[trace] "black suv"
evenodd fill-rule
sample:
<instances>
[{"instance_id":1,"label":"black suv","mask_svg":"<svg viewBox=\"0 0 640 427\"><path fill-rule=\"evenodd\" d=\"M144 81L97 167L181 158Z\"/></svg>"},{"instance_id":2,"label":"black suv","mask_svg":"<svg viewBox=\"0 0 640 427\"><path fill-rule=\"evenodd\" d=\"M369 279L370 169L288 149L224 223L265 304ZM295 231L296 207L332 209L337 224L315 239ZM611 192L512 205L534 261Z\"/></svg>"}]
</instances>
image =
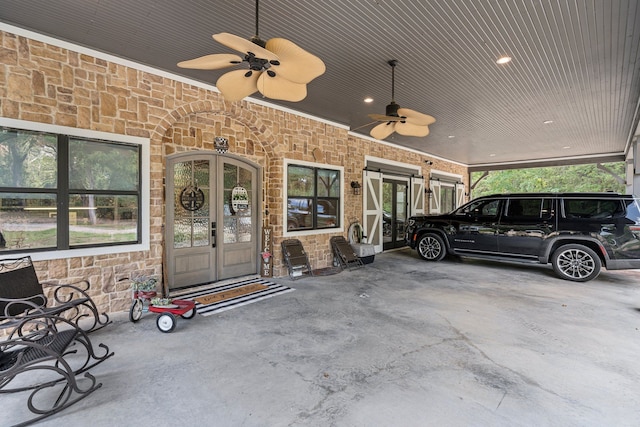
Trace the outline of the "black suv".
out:
<instances>
[{"instance_id":1,"label":"black suv","mask_svg":"<svg viewBox=\"0 0 640 427\"><path fill-rule=\"evenodd\" d=\"M288 230L299 230L313 227L313 199L309 198L289 198L287 211L288 219ZM337 227L337 219L336 210L331 201L327 200L318 199L316 203L316 228L322 228Z\"/></svg>"},{"instance_id":2,"label":"black suv","mask_svg":"<svg viewBox=\"0 0 640 427\"><path fill-rule=\"evenodd\" d=\"M439 261L448 253L456 255L497 260L522 261L546 264L551 263L557 275L564 279L583 282L597 277L603 265L610 270L640 268L640 201L632 196L612 193L537 193L533 194L509 194L486 196L475 199L446 215L410 217L405 234L406 243L426 260Z\"/></svg>"}]
</instances>

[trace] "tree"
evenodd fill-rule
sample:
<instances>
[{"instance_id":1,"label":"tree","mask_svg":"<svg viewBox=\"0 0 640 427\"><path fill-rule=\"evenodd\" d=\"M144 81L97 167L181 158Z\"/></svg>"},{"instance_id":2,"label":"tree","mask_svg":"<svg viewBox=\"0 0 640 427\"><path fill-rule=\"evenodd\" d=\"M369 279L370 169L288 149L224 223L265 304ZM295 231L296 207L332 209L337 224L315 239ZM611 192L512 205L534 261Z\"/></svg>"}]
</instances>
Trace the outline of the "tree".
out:
<instances>
[{"instance_id":1,"label":"tree","mask_svg":"<svg viewBox=\"0 0 640 427\"><path fill-rule=\"evenodd\" d=\"M472 191L473 198L491 194L508 193L553 192L600 192L609 191L624 193L626 187L609 173L598 168L596 164L562 166L506 170L498 171L491 171L488 176L480 180ZM618 162L603 165L619 177L625 177L625 162ZM483 172L473 172L471 178L472 183L476 182Z\"/></svg>"},{"instance_id":2,"label":"tree","mask_svg":"<svg viewBox=\"0 0 640 427\"><path fill-rule=\"evenodd\" d=\"M94 142L71 139L69 146L70 158L69 165L70 171L69 175L70 181L69 185L71 190L136 190L139 184L137 172L138 158L136 149L128 146L116 146ZM96 207L96 194L84 194L80 196L83 202L83 206L89 207L88 212L90 224L97 224ZM114 209L118 209L117 199L114 203Z\"/></svg>"},{"instance_id":3,"label":"tree","mask_svg":"<svg viewBox=\"0 0 640 427\"><path fill-rule=\"evenodd\" d=\"M9 187L44 188L55 188L57 178L57 147L56 140L48 136L26 132L5 131L0 134L0 169L9 173L0 174L0 186Z\"/></svg>"}]
</instances>

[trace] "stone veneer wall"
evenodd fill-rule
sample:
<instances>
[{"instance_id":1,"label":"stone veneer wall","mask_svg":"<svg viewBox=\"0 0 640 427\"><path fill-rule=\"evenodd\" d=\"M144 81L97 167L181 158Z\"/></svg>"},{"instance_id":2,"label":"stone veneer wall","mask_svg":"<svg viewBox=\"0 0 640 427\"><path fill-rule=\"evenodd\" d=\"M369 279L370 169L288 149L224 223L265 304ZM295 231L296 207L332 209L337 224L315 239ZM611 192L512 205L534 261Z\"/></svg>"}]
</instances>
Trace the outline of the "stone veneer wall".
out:
<instances>
[{"instance_id":1,"label":"stone veneer wall","mask_svg":"<svg viewBox=\"0 0 640 427\"><path fill-rule=\"evenodd\" d=\"M191 150L212 150L213 136L224 136L230 140L230 152L247 158L263 166L263 212L268 209L269 215L264 217L265 224L274 227L274 275L286 275L279 248L283 230L283 167L285 158L344 166L345 210L342 220L347 227L353 218L362 219L362 195L353 195L349 186L350 181L362 182L363 159L368 155L420 166L424 176L428 178L430 168L462 175L466 184L467 172L465 167L399 148L348 135L346 130L319 121L244 101L227 103L218 93L165 77L5 32L0 32L0 116L8 118L151 138L151 221L150 251L35 262L40 280L68 281L87 277L92 285L92 296L104 311L113 312L129 309L131 295L127 283L116 280L135 272L161 276L164 211L163 188L165 157L176 152ZM327 267L333 261L328 240L336 233L300 237L314 268ZM313 153L317 147L322 157L318 160ZM432 160L434 165L426 166L425 160Z\"/></svg>"}]
</instances>

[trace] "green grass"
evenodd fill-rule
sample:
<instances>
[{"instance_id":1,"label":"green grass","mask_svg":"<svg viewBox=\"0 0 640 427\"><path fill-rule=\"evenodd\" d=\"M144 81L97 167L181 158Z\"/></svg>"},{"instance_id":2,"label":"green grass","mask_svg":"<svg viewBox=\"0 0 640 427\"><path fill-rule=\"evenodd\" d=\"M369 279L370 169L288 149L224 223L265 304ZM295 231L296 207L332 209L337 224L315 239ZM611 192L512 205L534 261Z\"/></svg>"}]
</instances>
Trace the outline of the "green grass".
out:
<instances>
[{"instance_id":1,"label":"green grass","mask_svg":"<svg viewBox=\"0 0 640 427\"><path fill-rule=\"evenodd\" d=\"M7 245L6 249L35 248L49 248L57 246L57 236L55 228L32 231L7 231L3 232ZM99 234L82 231L71 231L70 236L70 243L74 245L79 244L93 244L108 243L131 242L136 241L136 233Z\"/></svg>"}]
</instances>

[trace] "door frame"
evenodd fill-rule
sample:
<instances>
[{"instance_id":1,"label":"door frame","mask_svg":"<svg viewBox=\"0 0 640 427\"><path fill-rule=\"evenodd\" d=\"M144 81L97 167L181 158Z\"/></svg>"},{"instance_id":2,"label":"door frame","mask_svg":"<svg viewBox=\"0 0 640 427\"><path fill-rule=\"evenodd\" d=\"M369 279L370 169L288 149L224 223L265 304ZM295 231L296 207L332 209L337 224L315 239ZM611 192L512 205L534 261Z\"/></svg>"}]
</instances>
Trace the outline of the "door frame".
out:
<instances>
[{"instance_id":1,"label":"door frame","mask_svg":"<svg viewBox=\"0 0 640 427\"><path fill-rule=\"evenodd\" d=\"M220 160L231 159L239 162L255 170L255 212L255 224L254 228L255 240L254 254L251 256L255 258L255 270L253 274L259 274L260 270L263 222L264 199L263 188L264 171L262 166L242 156L226 153L222 154L215 151L195 150L171 154L165 157L165 162L163 184L165 226L163 226L163 281L165 293L169 293L171 289L177 289L182 287L169 288L169 282L174 283L169 276L171 269L169 268L170 257L173 253L173 248L169 247L173 240L173 236L169 236L169 227L165 225L174 218L169 212L168 204L172 202L173 194L169 194L169 186L174 177L169 178L169 174L173 173L169 166L179 162L184 158L206 159L215 164L215 175L213 179L216 184L215 207L216 211L217 233L216 240L221 241L224 237L222 207L220 203L223 196L223 183L218 182ZM222 263L222 250L216 250L215 257L215 276L217 281L221 280L219 270ZM209 220L209 235L211 235L212 228Z\"/></svg>"},{"instance_id":2,"label":"door frame","mask_svg":"<svg viewBox=\"0 0 640 427\"><path fill-rule=\"evenodd\" d=\"M420 166L367 155L365 155L365 167L363 171L363 221L364 233L367 237L367 242L373 244L376 254L384 250L382 214L382 185L383 179L400 180L407 182L408 200L407 213L408 217L415 215L422 215L425 211L425 183Z\"/></svg>"},{"instance_id":3,"label":"door frame","mask_svg":"<svg viewBox=\"0 0 640 427\"><path fill-rule=\"evenodd\" d=\"M454 205L455 204L454 208L457 208L464 204L466 195L465 192L465 186L461 175L446 172L434 169L430 171L429 184L428 214L433 215L441 214L445 213L441 204L442 187L453 188Z\"/></svg>"},{"instance_id":4,"label":"door frame","mask_svg":"<svg viewBox=\"0 0 640 427\"><path fill-rule=\"evenodd\" d=\"M411 195L411 179L405 177L383 176L382 182L383 188L385 183L391 184L393 188L397 190L392 193L392 202L391 235L391 242L384 242L384 234L383 237L383 250L390 250L405 246L404 237L404 230L401 234L401 240L398 239L396 220L397 196L398 192L396 187L404 185L406 198L405 201L405 224L411 215L411 208L412 204ZM383 197L382 204L384 204L384 190L383 193Z\"/></svg>"}]
</instances>

